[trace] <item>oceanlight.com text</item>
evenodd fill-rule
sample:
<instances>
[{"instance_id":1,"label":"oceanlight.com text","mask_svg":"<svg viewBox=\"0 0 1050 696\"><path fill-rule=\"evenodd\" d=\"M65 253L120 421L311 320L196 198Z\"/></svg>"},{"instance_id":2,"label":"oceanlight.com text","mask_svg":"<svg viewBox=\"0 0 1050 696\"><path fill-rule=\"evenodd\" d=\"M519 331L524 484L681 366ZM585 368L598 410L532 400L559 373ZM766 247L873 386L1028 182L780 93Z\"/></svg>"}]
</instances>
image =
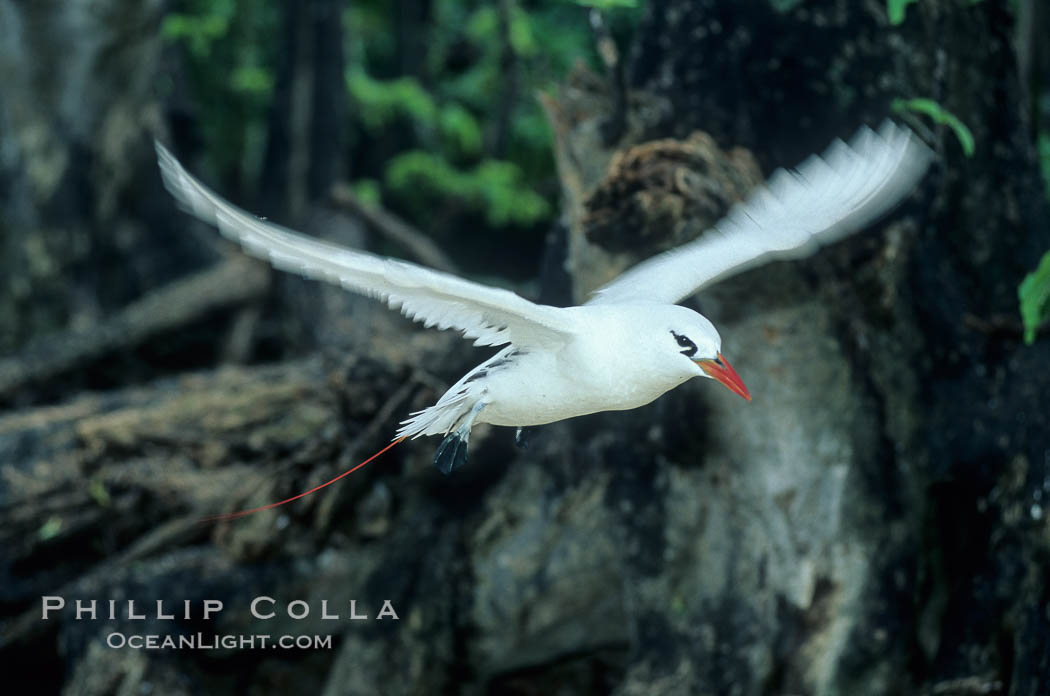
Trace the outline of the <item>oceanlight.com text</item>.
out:
<instances>
[{"instance_id":1,"label":"oceanlight.com text","mask_svg":"<svg viewBox=\"0 0 1050 696\"><path fill-rule=\"evenodd\" d=\"M116 649L169 650L203 650L232 649L237 650L270 649L327 650L332 648L332 635L282 635L274 636L267 634L211 634L203 633L171 635L167 634L128 634L120 632L110 632L105 638L105 642L108 647Z\"/></svg>"}]
</instances>

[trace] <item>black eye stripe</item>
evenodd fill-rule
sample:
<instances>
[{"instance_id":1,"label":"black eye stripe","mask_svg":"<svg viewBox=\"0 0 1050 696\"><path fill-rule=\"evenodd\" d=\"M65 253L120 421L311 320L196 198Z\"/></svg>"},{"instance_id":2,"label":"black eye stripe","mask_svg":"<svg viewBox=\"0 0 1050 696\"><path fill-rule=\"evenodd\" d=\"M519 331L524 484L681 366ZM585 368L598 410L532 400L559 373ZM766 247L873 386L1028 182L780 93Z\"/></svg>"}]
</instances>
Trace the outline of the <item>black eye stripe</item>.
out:
<instances>
[{"instance_id":1,"label":"black eye stripe","mask_svg":"<svg viewBox=\"0 0 1050 696\"><path fill-rule=\"evenodd\" d=\"M686 336L678 334L672 330L671 332L679 346L686 349L680 352L685 356L690 357L696 354L698 349L696 345Z\"/></svg>"}]
</instances>

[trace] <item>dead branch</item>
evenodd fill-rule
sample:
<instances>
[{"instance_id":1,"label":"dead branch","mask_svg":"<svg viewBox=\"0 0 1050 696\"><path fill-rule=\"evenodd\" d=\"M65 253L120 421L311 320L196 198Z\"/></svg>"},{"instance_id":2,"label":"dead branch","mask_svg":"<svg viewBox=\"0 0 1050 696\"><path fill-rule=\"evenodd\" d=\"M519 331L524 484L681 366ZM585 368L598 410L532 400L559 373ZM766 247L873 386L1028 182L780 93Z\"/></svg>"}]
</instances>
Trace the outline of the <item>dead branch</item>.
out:
<instances>
[{"instance_id":1,"label":"dead branch","mask_svg":"<svg viewBox=\"0 0 1050 696\"><path fill-rule=\"evenodd\" d=\"M457 267L445 253L431 239L397 216L382 208L364 205L354 194L347 183L337 183L331 188L330 197L332 203L361 219L370 227L389 240L404 248L418 261L432 268L452 273L458 273Z\"/></svg>"}]
</instances>

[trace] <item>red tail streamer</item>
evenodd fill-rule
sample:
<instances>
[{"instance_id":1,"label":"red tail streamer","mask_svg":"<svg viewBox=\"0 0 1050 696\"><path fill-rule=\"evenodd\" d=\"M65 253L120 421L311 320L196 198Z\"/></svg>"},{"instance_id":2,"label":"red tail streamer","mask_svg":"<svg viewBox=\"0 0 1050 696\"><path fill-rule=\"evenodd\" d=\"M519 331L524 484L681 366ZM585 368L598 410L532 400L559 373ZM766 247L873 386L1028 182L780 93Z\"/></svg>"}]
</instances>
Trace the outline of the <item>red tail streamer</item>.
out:
<instances>
[{"instance_id":1,"label":"red tail streamer","mask_svg":"<svg viewBox=\"0 0 1050 696\"><path fill-rule=\"evenodd\" d=\"M251 509L206 517L202 521L207 522L229 520L235 519L278 507L309 495L334 483L363 467L403 441L406 437L402 437L395 440L367 459L330 480L311 489L281 501Z\"/></svg>"}]
</instances>

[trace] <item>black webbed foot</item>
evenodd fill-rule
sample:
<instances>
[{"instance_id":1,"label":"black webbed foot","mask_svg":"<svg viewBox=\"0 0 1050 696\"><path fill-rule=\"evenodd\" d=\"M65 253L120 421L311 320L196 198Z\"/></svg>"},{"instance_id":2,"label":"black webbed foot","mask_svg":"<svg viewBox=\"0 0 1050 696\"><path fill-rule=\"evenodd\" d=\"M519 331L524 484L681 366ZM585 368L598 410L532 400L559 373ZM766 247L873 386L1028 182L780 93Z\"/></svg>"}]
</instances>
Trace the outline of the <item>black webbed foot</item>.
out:
<instances>
[{"instance_id":1,"label":"black webbed foot","mask_svg":"<svg viewBox=\"0 0 1050 696\"><path fill-rule=\"evenodd\" d=\"M466 464L468 457L468 443L466 439L461 437L456 433L450 433L440 444L435 455L434 464L442 473L448 475L455 469Z\"/></svg>"},{"instance_id":2,"label":"black webbed foot","mask_svg":"<svg viewBox=\"0 0 1050 696\"><path fill-rule=\"evenodd\" d=\"M534 427L518 427L515 432L515 437L514 442L517 447L524 450L529 448L529 445L537 429Z\"/></svg>"}]
</instances>

